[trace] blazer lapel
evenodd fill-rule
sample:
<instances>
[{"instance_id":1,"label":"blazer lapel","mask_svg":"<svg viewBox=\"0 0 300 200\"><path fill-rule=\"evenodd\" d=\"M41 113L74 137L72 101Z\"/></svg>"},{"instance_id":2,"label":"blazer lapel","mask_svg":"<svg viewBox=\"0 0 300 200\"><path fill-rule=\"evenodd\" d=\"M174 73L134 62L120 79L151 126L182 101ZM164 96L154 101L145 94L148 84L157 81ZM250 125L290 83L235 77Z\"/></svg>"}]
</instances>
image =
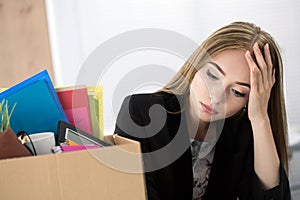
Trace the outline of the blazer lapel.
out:
<instances>
[{"instance_id":1,"label":"blazer lapel","mask_svg":"<svg viewBox=\"0 0 300 200\"><path fill-rule=\"evenodd\" d=\"M176 184L175 188L179 191L177 194L182 194L183 196L177 196L173 199L192 199L193 189L193 181L192 162L192 158L190 146L190 138L188 132L186 120L185 115L182 111L184 107L183 106L184 101L183 96L178 96L167 94L164 99L164 105L168 112L166 131L165 133L169 135L169 143L172 139L173 144L172 147L174 149L173 153L178 154L176 161L172 164L172 168L175 179L174 184ZM189 193L190 197L186 195Z\"/></svg>"}]
</instances>

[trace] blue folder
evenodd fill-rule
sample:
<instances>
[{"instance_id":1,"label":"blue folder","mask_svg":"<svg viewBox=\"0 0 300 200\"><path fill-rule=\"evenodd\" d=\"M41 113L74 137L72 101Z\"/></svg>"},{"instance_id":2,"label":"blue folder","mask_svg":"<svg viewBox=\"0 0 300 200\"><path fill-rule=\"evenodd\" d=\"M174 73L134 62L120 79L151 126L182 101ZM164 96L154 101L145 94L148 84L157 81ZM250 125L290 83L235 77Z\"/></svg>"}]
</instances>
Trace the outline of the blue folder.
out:
<instances>
[{"instance_id":1,"label":"blue folder","mask_svg":"<svg viewBox=\"0 0 300 200\"><path fill-rule=\"evenodd\" d=\"M4 99L8 100L9 107L12 108L16 102L16 105L11 117L10 121L10 125L13 131L17 133L20 131L25 131L30 134L41 132L54 132L55 136L57 136L57 125L60 120L68 121L50 78L47 70L45 70L25 80L1 93L0 94L0 101Z\"/></svg>"}]
</instances>

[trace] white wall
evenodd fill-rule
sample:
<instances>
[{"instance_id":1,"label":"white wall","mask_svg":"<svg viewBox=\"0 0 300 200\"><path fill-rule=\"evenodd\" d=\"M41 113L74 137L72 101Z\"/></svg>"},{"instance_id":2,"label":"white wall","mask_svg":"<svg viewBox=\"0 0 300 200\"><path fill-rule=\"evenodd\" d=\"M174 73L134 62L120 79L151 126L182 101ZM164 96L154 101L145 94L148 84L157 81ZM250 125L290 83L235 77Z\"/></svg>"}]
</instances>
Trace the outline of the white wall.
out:
<instances>
[{"instance_id":1,"label":"white wall","mask_svg":"<svg viewBox=\"0 0 300 200\"><path fill-rule=\"evenodd\" d=\"M298 92L300 88L300 67L298 67L300 60L298 48L300 44L300 23L295 22L299 17L300 2L296 0L254 0L250 1L230 0L162 0L54 0L46 0L47 11L54 69L57 85L73 85L77 83L81 67L93 52L111 38L127 31L143 28L157 28L170 30L179 33L200 44L213 30L233 21L250 21L256 23L269 32L275 37L281 47L285 66L285 74L288 118L293 130L299 124L300 110L300 96ZM149 64L161 64L175 71L180 67L184 59L177 55L159 50L145 49L123 55L112 61L108 71L106 71L106 77L102 77L100 82L104 87L104 120L106 133L112 133L114 126L116 113L113 108L112 101L113 92L122 76L136 67ZM164 83L147 83L134 91L146 91L153 90ZM171 75L165 74L167 78Z\"/></svg>"}]
</instances>

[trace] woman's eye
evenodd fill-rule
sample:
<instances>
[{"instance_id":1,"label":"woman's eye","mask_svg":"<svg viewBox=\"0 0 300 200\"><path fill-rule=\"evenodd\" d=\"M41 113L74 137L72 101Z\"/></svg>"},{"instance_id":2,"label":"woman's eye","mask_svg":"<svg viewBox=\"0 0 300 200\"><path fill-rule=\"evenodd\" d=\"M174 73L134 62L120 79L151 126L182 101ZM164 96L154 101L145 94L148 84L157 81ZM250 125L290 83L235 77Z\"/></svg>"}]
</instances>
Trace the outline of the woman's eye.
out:
<instances>
[{"instance_id":1,"label":"woman's eye","mask_svg":"<svg viewBox=\"0 0 300 200\"><path fill-rule=\"evenodd\" d=\"M214 75L209 71L211 70L207 70L207 73L206 73L209 78L213 80L219 80L219 78Z\"/></svg>"},{"instance_id":2,"label":"woman's eye","mask_svg":"<svg viewBox=\"0 0 300 200\"><path fill-rule=\"evenodd\" d=\"M233 89L232 90L232 91L236 97L245 97L246 95L246 94L238 92L237 90Z\"/></svg>"}]
</instances>

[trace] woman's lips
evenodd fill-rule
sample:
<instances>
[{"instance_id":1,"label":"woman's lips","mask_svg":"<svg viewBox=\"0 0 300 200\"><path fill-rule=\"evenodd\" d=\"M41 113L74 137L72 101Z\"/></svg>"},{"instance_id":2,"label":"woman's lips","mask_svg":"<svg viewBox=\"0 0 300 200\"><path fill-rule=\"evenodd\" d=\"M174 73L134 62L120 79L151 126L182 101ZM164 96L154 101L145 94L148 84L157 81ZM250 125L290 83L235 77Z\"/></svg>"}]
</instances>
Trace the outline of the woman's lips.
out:
<instances>
[{"instance_id":1,"label":"woman's lips","mask_svg":"<svg viewBox=\"0 0 300 200\"><path fill-rule=\"evenodd\" d=\"M205 112L212 115L218 114L218 112L213 109L209 106L201 102L200 103L202 108L204 112Z\"/></svg>"}]
</instances>

